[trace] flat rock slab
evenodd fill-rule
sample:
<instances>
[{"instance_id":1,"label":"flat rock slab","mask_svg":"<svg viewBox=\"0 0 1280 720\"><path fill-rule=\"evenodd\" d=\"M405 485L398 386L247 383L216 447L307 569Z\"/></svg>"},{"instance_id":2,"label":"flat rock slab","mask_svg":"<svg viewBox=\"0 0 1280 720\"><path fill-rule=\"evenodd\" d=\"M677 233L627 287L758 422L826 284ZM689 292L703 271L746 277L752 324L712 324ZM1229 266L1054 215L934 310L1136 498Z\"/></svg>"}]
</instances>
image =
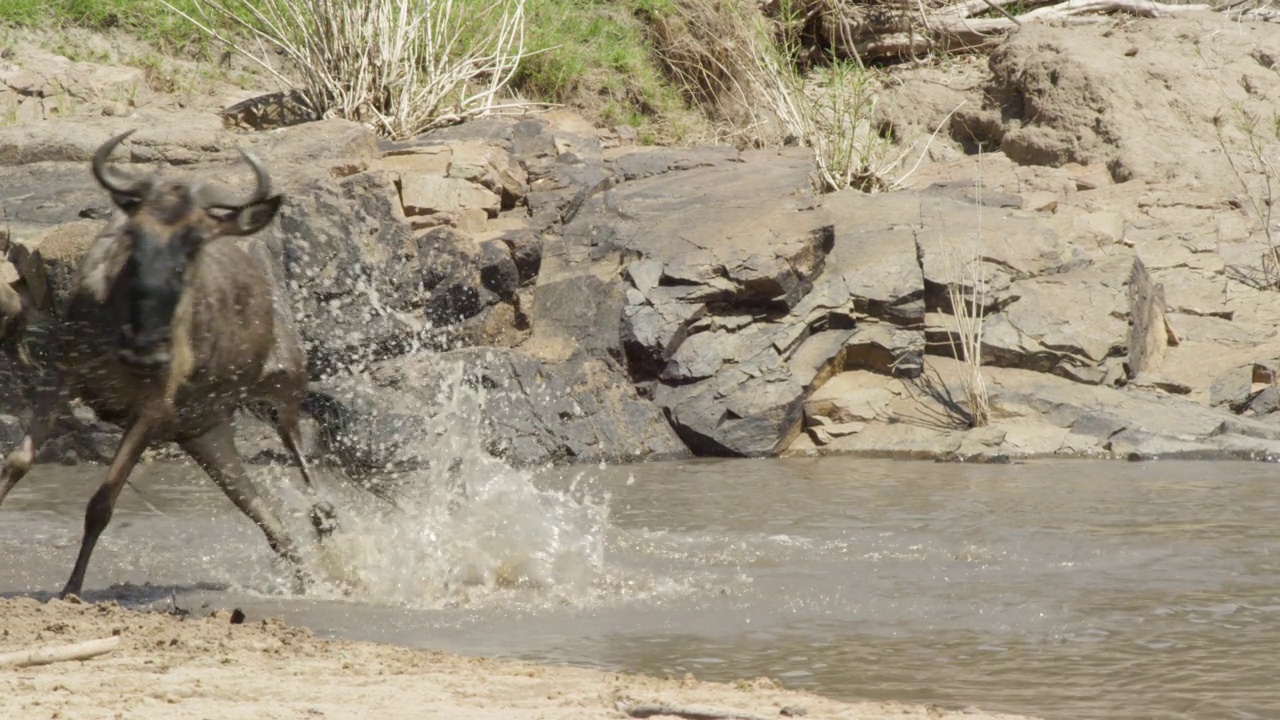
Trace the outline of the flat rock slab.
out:
<instances>
[{"instance_id":1,"label":"flat rock slab","mask_svg":"<svg viewBox=\"0 0 1280 720\"><path fill-rule=\"evenodd\" d=\"M1052 375L1010 368L985 368L993 419L989 427L968 430L962 410L959 363L932 357L923 379L911 382L858 371L839 374L805 404L809 412L867 422L858 433L832 439L822 447L802 435L786 450L790 454L841 452L900 455L906 457L946 458L957 455L1028 457L1059 455L1112 457L1193 458L1280 458L1280 424L1239 417L1229 410L1208 407L1155 389L1122 389L1081 384Z\"/></svg>"}]
</instances>

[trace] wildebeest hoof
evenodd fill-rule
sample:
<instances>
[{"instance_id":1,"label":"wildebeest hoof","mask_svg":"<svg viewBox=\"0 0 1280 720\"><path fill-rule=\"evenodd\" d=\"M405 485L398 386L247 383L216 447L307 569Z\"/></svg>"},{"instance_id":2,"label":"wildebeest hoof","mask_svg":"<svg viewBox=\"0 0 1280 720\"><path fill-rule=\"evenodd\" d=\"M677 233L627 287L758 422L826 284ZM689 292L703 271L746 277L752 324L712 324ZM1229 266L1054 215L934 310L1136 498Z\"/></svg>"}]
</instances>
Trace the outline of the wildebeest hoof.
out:
<instances>
[{"instance_id":1,"label":"wildebeest hoof","mask_svg":"<svg viewBox=\"0 0 1280 720\"><path fill-rule=\"evenodd\" d=\"M331 534L338 528L338 524L336 510L330 501L320 500L313 505L311 512L311 521L318 534L323 537Z\"/></svg>"}]
</instances>

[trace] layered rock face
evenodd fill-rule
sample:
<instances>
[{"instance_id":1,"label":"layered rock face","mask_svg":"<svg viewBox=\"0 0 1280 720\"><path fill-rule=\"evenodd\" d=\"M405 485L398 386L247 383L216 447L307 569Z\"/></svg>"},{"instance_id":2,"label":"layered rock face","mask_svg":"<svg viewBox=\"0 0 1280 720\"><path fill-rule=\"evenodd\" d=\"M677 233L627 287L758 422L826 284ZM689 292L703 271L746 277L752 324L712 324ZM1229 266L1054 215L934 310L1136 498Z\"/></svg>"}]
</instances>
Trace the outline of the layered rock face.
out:
<instances>
[{"instance_id":1,"label":"layered rock face","mask_svg":"<svg viewBox=\"0 0 1280 720\"><path fill-rule=\"evenodd\" d=\"M206 113L62 120L0 128L0 184L10 222L3 281L32 313L27 345L37 357L41 333L51 329L80 251L109 215L109 202L86 171L95 146L122 129L141 125L123 154L136 163L237 185L236 149L262 157L288 200L277 222L254 240L291 296L312 364L313 452L373 473L431 463L431 438L456 411L458 382L485 399L476 427L487 450L516 464L847 451L935 457L1029 455L1259 456L1279 452L1280 276L1262 219L1253 215L1248 193L1265 192L1266 166L1248 159L1248 139L1218 112L1231 104L1258 113L1280 100L1280 80L1265 58L1280 57L1280 41L1249 24L1229 37L1213 33L1224 18L1208 15L1106 28L1024 28L992 54L987 74L953 115L955 90L908 79L898 84L890 123L901 138L946 124L951 136L915 146L926 158L898 191L817 193L808 149L657 148L629 145L565 112L471 122L402 143L382 143L359 125L329 119L268 132L232 133ZM992 412L991 426L971 429L957 360L956 287L981 292L982 358ZM79 411L44 458L99 459L111 449L113 429ZM0 426L11 441L26 418L33 373L6 359ZM240 445L250 459L276 458L275 440L247 420ZM1216 38L1198 56L1186 35Z\"/></svg>"}]
</instances>

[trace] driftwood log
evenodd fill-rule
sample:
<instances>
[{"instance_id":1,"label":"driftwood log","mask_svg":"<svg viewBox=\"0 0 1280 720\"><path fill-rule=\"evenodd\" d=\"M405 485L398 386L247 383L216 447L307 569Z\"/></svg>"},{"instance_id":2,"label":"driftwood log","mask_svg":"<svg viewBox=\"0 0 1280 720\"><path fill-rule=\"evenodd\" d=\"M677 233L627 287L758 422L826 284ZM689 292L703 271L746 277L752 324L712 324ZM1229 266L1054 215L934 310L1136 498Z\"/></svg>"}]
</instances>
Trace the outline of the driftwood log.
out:
<instances>
[{"instance_id":1,"label":"driftwood log","mask_svg":"<svg viewBox=\"0 0 1280 720\"><path fill-rule=\"evenodd\" d=\"M825 52L833 52L840 57L860 62L921 56L935 50L949 51L984 48L1001 39L1005 32L1025 24L1052 21L1083 24L1100 22L1098 14L1119 12L1144 17L1160 17L1211 10L1208 4L1174 5L1145 0L1069 0L1053 3L1042 0L968 0L945 4L899 0L884 2L852 2L848 0L810 0L802 3L806 8L804 29L808 42ZM1005 7L1016 5L1040 7L1016 16L1009 13Z\"/></svg>"},{"instance_id":2,"label":"driftwood log","mask_svg":"<svg viewBox=\"0 0 1280 720\"><path fill-rule=\"evenodd\" d=\"M630 703L619 701L615 704L619 711L633 718L647 718L659 716L676 717L686 720L770 720L759 716L731 711L724 711L710 708L696 707L683 707L660 704L650 704Z\"/></svg>"},{"instance_id":3,"label":"driftwood log","mask_svg":"<svg viewBox=\"0 0 1280 720\"><path fill-rule=\"evenodd\" d=\"M0 668L19 668L43 665L65 661L85 660L108 653L116 649L120 641L119 635L72 644L0 654Z\"/></svg>"}]
</instances>

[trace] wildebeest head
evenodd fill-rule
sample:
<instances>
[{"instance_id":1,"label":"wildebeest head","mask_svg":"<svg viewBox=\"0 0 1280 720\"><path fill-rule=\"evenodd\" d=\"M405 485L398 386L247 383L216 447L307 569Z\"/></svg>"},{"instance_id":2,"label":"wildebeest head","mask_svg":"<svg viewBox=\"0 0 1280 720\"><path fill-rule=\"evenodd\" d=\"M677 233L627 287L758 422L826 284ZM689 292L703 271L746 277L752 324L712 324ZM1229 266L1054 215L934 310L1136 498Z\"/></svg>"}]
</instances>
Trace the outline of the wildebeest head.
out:
<instances>
[{"instance_id":1,"label":"wildebeest head","mask_svg":"<svg viewBox=\"0 0 1280 720\"><path fill-rule=\"evenodd\" d=\"M270 178L264 167L252 155L241 153L256 175L256 187L248 199L232 197L222 188L200 184L130 177L106 164L110 154L133 130L109 139L94 154L91 172L126 217L120 232L129 245L129 256L123 272L128 312L125 324L119 330L119 359L141 370L160 369L169 363L174 315L183 294L186 269L207 242L223 236L245 236L259 231L271 221L281 204L281 195L271 195Z\"/></svg>"}]
</instances>

